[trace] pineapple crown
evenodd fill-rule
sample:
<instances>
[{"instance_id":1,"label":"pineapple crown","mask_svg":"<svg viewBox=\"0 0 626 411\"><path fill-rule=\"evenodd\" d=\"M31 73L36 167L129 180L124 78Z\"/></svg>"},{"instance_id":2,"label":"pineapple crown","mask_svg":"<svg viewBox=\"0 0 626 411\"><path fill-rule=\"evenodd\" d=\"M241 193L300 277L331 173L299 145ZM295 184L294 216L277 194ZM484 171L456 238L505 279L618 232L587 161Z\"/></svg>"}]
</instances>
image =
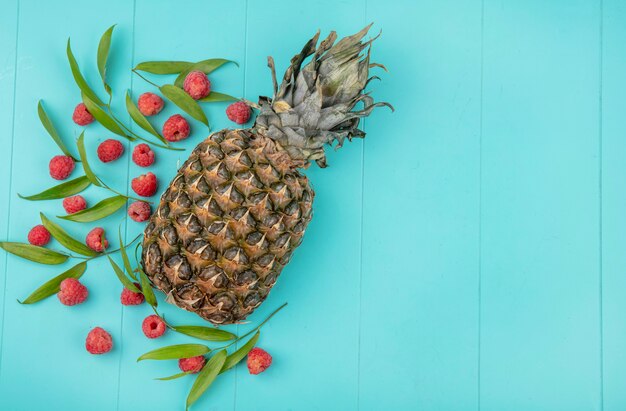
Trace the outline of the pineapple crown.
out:
<instances>
[{"instance_id":1,"label":"pineapple crown","mask_svg":"<svg viewBox=\"0 0 626 411\"><path fill-rule=\"evenodd\" d=\"M368 77L370 68L384 66L370 62L371 44L377 37L364 42L362 40L370 29L371 24L355 34L344 38L334 44L337 36L334 31L318 45L319 31L306 44L301 52L293 57L279 88L276 78L274 62L272 57L268 57L268 65L271 69L274 89L274 98L261 97L259 101L260 112L256 119L255 128L274 141L278 147L286 152L296 167L308 167L311 160L315 160L320 167L326 167L325 144L332 145L336 142L335 148L342 147L345 138L364 137L365 133L358 128L360 119L369 115L376 106L387 106L393 110L393 106L383 102L374 103L373 98L364 90L368 83L377 76ZM354 110L358 102L363 102L363 109ZM311 60L302 68L305 59L312 55Z\"/></svg>"}]
</instances>

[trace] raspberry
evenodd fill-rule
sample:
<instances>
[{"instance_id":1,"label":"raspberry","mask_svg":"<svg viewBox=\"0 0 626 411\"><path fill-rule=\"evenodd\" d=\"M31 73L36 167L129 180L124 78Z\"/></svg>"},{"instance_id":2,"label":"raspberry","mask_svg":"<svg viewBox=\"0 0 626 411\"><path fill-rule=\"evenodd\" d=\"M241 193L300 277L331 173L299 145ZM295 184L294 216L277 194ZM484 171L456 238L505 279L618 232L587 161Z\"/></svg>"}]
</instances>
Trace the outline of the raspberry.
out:
<instances>
[{"instance_id":1,"label":"raspberry","mask_svg":"<svg viewBox=\"0 0 626 411\"><path fill-rule=\"evenodd\" d=\"M67 178L71 174L74 169L75 165L74 161L71 157L62 155L58 155L53 157L50 161L49 166L49 170L51 177L57 180L63 180Z\"/></svg>"},{"instance_id":2,"label":"raspberry","mask_svg":"<svg viewBox=\"0 0 626 411\"><path fill-rule=\"evenodd\" d=\"M105 236L104 230L100 227L96 227L89 232L86 238L86 245L93 250L97 252L102 252L107 248L109 244Z\"/></svg>"},{"instance_id":3,"label":"raspberry","mask_svg":"<svg viewBox=\"0 0 626 411\"><path fill-rule=\"evenodd\" d=\"M28 242L33 245L38 246L43 246L47 244L50 240L51 236L48 230L42 225L37 225L31 229L28 234Z\"/></svg>"},{"instance_id":4,"label":"raspberry","mask_svg":"<svg viewBox=\"0 0 626 411\"><path fill-rule=\"evenodd\" d=\"M93 122L95 118L91 114L87 109L84 103L79 103L75 108L72 117L73 121L77 124L81 126L85 126Z\"/></svg>"},{"instance_id":5,"label":"raspberry","mask_svg":"<svg viewBox=\"0 0 626 411\"><path fill-rule=\"evenodd\" d=\"M194 373L198 373L204 366L206 361L204 356L195 356L197 357L185 358L179 359L179 367L183 372Z\"/></svg>"},{"instance_id":6,"label":"raspberry","mask_svg":"<svg viewBox=\"0 0 626 411\"><path fill-rule=\"evenodd\" d=\"M189 124L185 118L178 114L170 117L164 124L162 130L163 137L167 140L171 142L179 141L185 139L189 136L190 130Z\"/></svg>"},{"instance_id":7,"label":"raspberry","mask_svg":"<svg viewBox=\"0 0 626 411\"><path fill-rule=\"evenodd\" d=\"M124 147L120 141L113 139L107 139L100 144L97 149L97 153L98 157L103 163L107 163L113 161L117 159L122 155L124 151Z\"/></svg>"},{"instance_id":8,"label":"raspberry","mask_svg":"<svg viewBox=\"0 0 626 411\"><path fill-rule=\"evenodd\" d=\"M157 315L153 314L145 318L142 324L142 328L143 332L148 338L152 339L157 338L161 336L165 333L166 329L166 325L164 321Z\"/></svg>"},{"instance_id":9,"label":"raspberry","mask_svg":"<svg viewBox=\"0 0 626 411\"><path fill-rule=\"evenodd\" d=\"M153 173L149 172L148 173L132 179L131 184L132 189L140 196L149 197L155 194L157 190L157 181L156 177Z\"/></svg>"},{"instance_id":10,"label":"raspberry","mask_svg":"<svg viewBox=\"0 0 626 411\"><path fill-rule=\"evenodd\" d=\"M143 303L144 297L142 293L133 292L125 287L122 291L120 299L122 304L127 306L130 305L139 305ZM137 283L133 283L137 288L137 289L141 290L141 286Z\"/></svg>"},{"instance_id":11,"label":"raspberry","mask_svg":"<svg viewBox=\"0 0 626 411\"><path fill-rule=\"evenodd\" d=\"M99 327L95 327L89 332L87 336L85 345L88 352L92 354L103 354L109 352L112 348L113 344L111 335L106 331Z\"/></svg>"},{"instance_id":12,"label":"raspberry","mask_svg":"<svg viewBox=\"0 0 626 411\"><path fill-rule=\"evenodd\" d=\"M238 102L231 104L227 107L226 112L228 118L232 121L240 125L246 123L250 119L251 115L251 109L246 103L242 102Z\"/></svg>"},{"instance_id":13,"label":"raspberry","mask_svg":"<svg viewBox=\"0 0 626 411\"><path fill-rule=\"evenodd\" d=\"M158 114L164 107L164 103L163 99L154 93L148 92L141 94L138 100L138 108L141 113L145 116L150 116Z\"/></svg>"},{"instance_id":14,"label":"raspberry","mask_svg":"<svg viewBox=\"0 0 626 411\"><path fill-rule=\"evenodd\" d=\"M128 210L128 214L131 219L136 222L143 222L149 219L151 213L151 209L150 205L146 202L140 201L135 201L129 206Z\"/></svg>"},{"instance_id":15,"label":"raspberry","mask_svg":"<svg viewBox=\"0 0 626 411\"><path fill-rule=\"evenodd\" d=\"M62 203L65 210L68 214L72 214L85 209L87 205L85 199L80 195L77 195L65 198Z\"/></svg>"},{"instance_id":16,"label":"raspberry","mask_svg":"<svg viewBox=\"0 0 626 411\"><path fill-rule=\"evenodd\" d=\"M183 88L193 99L198 100L205 97L209 95L211 90L211 84L207 76L204 72L200 71L190 71L187 75L184 81Z\"/></svg>"},{"instance_id":17,"label":"raspberry","mask_svg":"<svg viewBox=\"0 0 626 411\"><path fill-rule=\"evenodd\" d=\"M255 347L248 353L247 364L250 374L258 374L266 370L270 366L272 362L272 358L270 354L263 350L259 348Z\"/></svg>"},{"instance_id":18,"label":"raspberry","mask_svg":"<svg viewBox=\"0 0 626 411\"><path fill-rule=\"evenodd\" d=\"M147 144L143 143L138 145L133 149L132 158L134 163L141 167L147 167L153 164L155 159L155 154Z\"/></svg>"},{"instance_id":19,"label":"raspberry","mask_svg":"<svg viewBox=\"0 0 626 411\"><path fill-rule=\"evenodd\" d=\"M87 298L89 293L87 287L82 284L75 278L65 278L60 284L60 291L56 294L61 303L68 306L71 306L83 303Z\"/></svg>"}]
</instances>

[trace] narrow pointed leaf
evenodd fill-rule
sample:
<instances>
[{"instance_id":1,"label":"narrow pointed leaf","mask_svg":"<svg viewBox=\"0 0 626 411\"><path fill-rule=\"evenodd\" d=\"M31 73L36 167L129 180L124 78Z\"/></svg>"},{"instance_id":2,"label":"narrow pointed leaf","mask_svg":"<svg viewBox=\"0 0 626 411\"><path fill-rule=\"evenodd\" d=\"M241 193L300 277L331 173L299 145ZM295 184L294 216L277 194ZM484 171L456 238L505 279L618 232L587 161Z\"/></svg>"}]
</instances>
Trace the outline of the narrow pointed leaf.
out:
<instances>
[{"instance_id":1,"label":"narrow pointed leaf","mask_svg":"<svg viewBox=\"0 0 626 411\"><path fill-rule=\"evenodd\" d=\"M177 379L185 376L191 374L188 372L180 372L182 373L175 374L167 377L155 378L157 380L163 381L167 381Z\"/></svg>"},{"instance_id":2,"label":"narrow pointed leaf","mask_svg":"<svg viewBox=\"0 0 626 411\"><path fill-rule=\"evenodd\" d=\"M70 236L62 227L50 220L42 213L40 213L42 223L50 233L57 241L68 249L77 253L90 257L97 255L96 252L88 247L83 243Z\"/></svg>"},{"instance_id":3,"label":"narrow pointed leaf","mask_svg":"<svg viewBox=\"0 0 626 411\"><path fill-rule=\"evenodd\" d=\"M37 289L24 300L19 302L22 304L30 304L35 303L59 292L60 284L64 279L71 278L80 278L84 273L87 266L87 262L82 262L55 277L45 283Z\"/></svg>"},{"instance_id":4,"label":"narrow pointed leaf","mask_svg":"<svg viewBox=\"0 0 626 411\"><path fill-rule=\"evenodd\" d=\"M46 190L38 194L27 196L18 195L20 198L32 201L46 200L64 198L81 192L92 184L86 176L82 176L63 183Z\"/></svg>"},{"instance_id":5,"label":"narrow pointed leaf","mask_svg":"<svg viewBox=\"0 0 626 411\"><path fill-rule=\"evenodd\" d=\"M91 101L101 106L104 104L97 95L91 89L82 75L80 71L79 67L73 54L71 48L70 43L70 39L68 39L66 51L72 74L75 81L82 93L86 95ZM93 113L88 106L88 109L93 116Z\"/></svg>"},{"instance_id":6,"label":"narrow pointed leaf","mask_svg":"<svg viewBox=\"0 0 626 411\"><path fill-rule=\"evenodd\" d=\"M83 167L85 173L90 182L96 186L102 187L102 184L96 175L92 171L87 158L86 151L84 145L84 130L80 135L77 141L77 146L79 154Z\"/></svg>"},{"instance_id":7,"label":"narrow pointed leaf","mask_svg":"<svg viewBox=\"0 0 626 411\"><path fill-rule=\"evenodd\" d=\"M235 64L238 66L234 61L218 58L213 59L209 59L201 61L190 66L181 72L180 73L175 80L174 85L181 88L183 87L184 81L189 72L194 71L201 71L208 74L223 65L230 62Z\"/></svg>"},{"instance_id":8,"label":"narrow pointed leaf","mask_svg":"<svg viewBox=\"0 0 626 411\"><path fill-rule=\"evenodd\" d=\"M210 352L210 350L207 346L199 344L182 344L178 345L173 345L160 348L146 353L140 356L136 361L149 360L166 360L188 358L206 354Z\"/></svg>"},{"instance_id":9,"label":"narrow pointed leaf","mask_svg":"<svg viewBox=\"0 0 626 411\"><path fill-rule=\"evenodd\" d=\"M238 101L239 99L229 95L222 93L211 91L211 93L207 96L203 98L198 100L200 102L219 102L234 101Z\"/></svg>"},{"instance_id":10,"label":"narrow pointed leaf","mask_svg":"<svg viewBox=\"0 0 626 411\"><path fill-rule=\"evenodd\" d=\"M126 288L134 292L138 293L140 292L132 282L128 278L118 265L112 260L110 256L106 255L116 275L120 281L124 286Z\"/></svg>"},{"instance_id":11,"label":"narrow pointed leaf","mask_svg":"<svg viewBox=\"0 0 626 411\"><path fill-rule=\"evenodd\" d=\"M156 308L158 305L152 286L147 276L144 271L140 267L139 272L141 283L141 290L146 300L151 306Z\"/></svg>"},{"instance_id":12,"label":"narrow pointed leaf","mask_svg":"<svg viewBox=\"0 0 626 411\"><path fill-rule=\"evenodd\" d=\"M237 337L234 334L226 331L210 327L200 326L176 326L172 327L176 332L200 339L208 341L228 341Z\"/></svg>"},{"instance_id":13,"label":"narrow pointed leaf","mask_svg":"<svg viewBox=\"0 0 626 411\"><path fill-rule=\"evenodd\" d=\"M246 357L246 356L255 345L258 340L260 335L258 330L253 337L241 347L227 357L221 370L220 373L222 373L230 369L239 363L243 359Z\"/></svg>"},{"instance_id":14,"label":"narrow pointed leaf","mask_svg":"<svg viewBox=\"0 0 626 411\"><path fill-rule=\"evenodd\" d=\"M114 29L115 25L113 25L105 31L100 40L97 52L97 62L98 70L100 74L104 87L108 94L111 94L111 90L109 86L106 81L106 74L107 66L106 68L110 48L112 33Z\"/></svg>"},{"instance_id":15,"label":"narrow pointed leaf","mask_svg":"<svg viewBox=\"0 0 626 411\"><path fill-rule=\"evenodd\" d=\"M212 357L206 364L196 378L188 396L186 404L187 409L200 398L205 391L209 388L219 373L227 357L227 353L226 350L221 350Z\"/></svg>"},{"instance_id":16,"label":"narrow pointed leaf","mask_svg":"<svg viewBox=\"0 0 626 411\"><path fill-rule=\"evenodd\" d=\"M68 255L63 253L52 250L46 248L23 243L9 242L0 242L0 248L1 248L10 253L28 260L43 264L54 265L63 263L68 259Z\"/></svg>"},{"instance_id":17,"label":"narrow pointed leaf","mask_svg":"<svg viewBox=\"0 0 626 411\"><path fill-rule=\"evenodd\" d=\"M76 161L77 160L69 151L61 139L61 138L57 131L46 112L44 108L41 100L39 100L38 105L38 115L41 122L44 127L48 133L54 141L64 154L71 157Z\"/></svg>"},{"instance_id":18,"label":"narrow pointed leaf","mask_svg":"<svg viewBox=\"0 0 626 411\"><path fill-rule=\"evenodd\" d=\"M165 85L159 88L163 94L163 95L188 114L197 120L203 123L208 127L209 125L207 118L199 104L183 90L173 85Z\"/></svg>"},{"instance_id":19,"label":"narrow pointed leaf","mask_svg":"<svg viewBox=\"0 0 626 411\"><path fill-rule=\"evenodd\" d=\"M92 207L86 209L75 213L63 216L56 216L59 218L71 221L80 222L92 222L111 215L125 205L127 198L119 195L117 196L109 197L99 202Z\"/></svg>"},{"instance_id":20,"label":"narrow pointed leaf","mask_svg":"<svg viewBox=\"0 0 626 411\"><path fill-rule=\"evenodd\" d=\"M133 101L130 95L129 91L127 91L126 96L126 106L127 110L134 122L142 128L156 137L165 144L169 144L156 130L150 123L146 117L141 113Z\"/></svg>"},{"instance_id":21,"label":"narrow pointed leaf","mask_svg":"<svg viewBox=\"0 0 626 411\"><path fill-rule=\"evenodd\" d=\"M146 61L138 64L134 69L135 70L142 71L154 74L177 74L181 72L194 64L195 63L190 62L180 61Z\"/></svg>"},{"instance_id":22,"label":"narrow pointed leaf","mask_svg":"<svg viewBox=\"0 0 626 411\"><path fill-rule=\"evenodd\" d=\"M104 127L110 131L116 134L126 138L133 142L135 138L127 135L118 123L107 113L90 98L87 94L83 93L82 98L84 103L88 110L96 120Z\"/></svg>"},{"instance_id":23,"label":"narrow pointed leaf","mask_svg":"<svg viewBox=\"0 0 626 411\"><path fill-rule=\"evenodd\" d=\"M122 237L121 232L121 228L118 232L119 236L120 252L123 261L124 267L126 271L130 276L132 278L136 281L137 280L131 266Z\"/></svg>"}]
</instances>

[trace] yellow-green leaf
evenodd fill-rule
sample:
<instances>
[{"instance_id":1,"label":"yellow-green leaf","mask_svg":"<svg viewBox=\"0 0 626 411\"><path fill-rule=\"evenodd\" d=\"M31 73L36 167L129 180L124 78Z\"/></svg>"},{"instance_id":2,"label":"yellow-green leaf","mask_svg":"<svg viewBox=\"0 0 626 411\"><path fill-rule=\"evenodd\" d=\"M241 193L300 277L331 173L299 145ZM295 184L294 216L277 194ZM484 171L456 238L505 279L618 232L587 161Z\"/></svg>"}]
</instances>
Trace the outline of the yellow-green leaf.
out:
<instances>
[{"instance_id":1,"label":"yellow-green leaf","mask_svg":"<svg viewBox=\"0 0 626 411\"><path fill-rule=\"evenodd\" d=\"M48 281L38 288L23 301L20 301L21 304L31 304L42 300L59 292L60 283L65 279L70 278L80 278L84 273L87 266L87 262L82 262Z\"/></svg>"},{"instance_id":2,"label":"yellow-green leaf","mask_svg":"<svg viewBox=\"0 0 626 411\"><path fill-rule=\"evenodd\" d=\"M91 89L82 75L80 71L79 67L73 54L71 48L70 44L70 40L68 37L67 47L66 51L72 74L75 81L82 93L86 95L91 101L101 106L104 104L97 95ZM88 109L93 116L93 112L88 108Z\"/></svg>"},{"instance_id":3,"label":"yellow-green leaf","mask_svg":"<svg viewBox=\"0 0 626 411\"><path fill-rule=\"evenodd\" d=\"M102 184L96 175L92 171L87 158L86 151L84 145L84 130L80 135L77 141L77 146L79 154L83 167L85 173L90 182L96 186L102 187Z\"/></svg>"},{"instance_id":4,"label":"yellow-green leaf","mask_svg":"<svg viewBox=\"0 0 626 411\"><path fill-rule=\"evenodd\" d=\"M118 265L112 260L110 256L106 255L116 275L125 288L129 289L130 291L138 293L140 292L134 284L128 278Z\"/></svg>"},{"instance_id":5,"label":"yellow-green leaf","mask_svg":"<svg viewBox=\"0 0 626 411\"><path fill-rule=\"evenodd\" d=\"M133 101L130 95L130 91L127 91L126 96L126 106L127 110L134 122L138 125L143 129L147 131L156 137L165 144L169 143L162 137L150 123L146 117L141 113Z\"/></svg>"},{"instance_id":6,"label":"yellow-green leaf","mask_svg":"<svg viewBox=\"0 0 626 411\"><path fill-rule=\"evenodd\" d=\"M165 85L159 88L163 95L188 114L197 120L203 123L209 128L208 120L197 101L192 98L183 90L173 85Z\"/></svg>"},{"instance_id":7,"label":"yellow-green leaf","mask_svg":"<svg viewBox=\"0 0 626 411\"><path fill-rule=\"evenodd\" d=\"M222 368L220 372L221 373L225 372L239 363L250 351L255 345L258 340L260 335L258 330L253 337L245 344L227 357Z\"/></svg>"},{"instance_id":8,"label":"yellow-green leaf","mask_svg":"<svg viewBox=\"0 0 626 411\"><path fill-rule=\"evenodd\" d=\"M226 350L221 350L212 357L209 360L198 375L193 385L187 398L186 407L187 409L200 398L203 393L210 387L222 368L227 356Z\"/></svg>"},{"instance_id":9,"label":"yellow-green leaf","mask_svg":"<svg viewBox=\"0 0 626 411\"><path fill-rule=\"evenodd\" d=\"M28 260L43 264L54 265L63 263L70 257L66 254L45 248L28 244L13 242L0 242L0 248L1 248L10 253Z\"/></svg>"},{"instance_id":10,"label":"yellow-green leaf","mask_svg":"<svg viewBox=\"0 0 626 411\"><path fill-rule=\"evenodd\" d=\"M139 357L136 361L149 360L169 360L174 359L189 358L209 353L211 350L206 345L196 344L181 344L177 345L173 345L159 348L146 353Z\"/></svg>"},{"instance_id":11,"label":"yellow-green leaf","mask_svg":"<svg viewBox=\"0 0 626 411\"><path fill-rule=\"evenodd\" d=\"M44 127L48 133L54 141L64 154L71 157L76 161L78 161L69 151L63 142L61 138L46 112L44 108L41 100L39 100L38 105L38 115L41 122Z\"/></svg>"},{"instance_id":12,"label":"yellow-green leaf","mask_svg":"<svg viewBox=\"0 0 626 411\"><path fill-rule=\"evenodd\" d=\"M113 25L105 31L100 40L97 52L97 62L98 70L100 74L104 87L108 94L111 94L111 90L109 85L107 84L106 79L107 62L110 48L112 33L114 29L115 25Z\"/></svg>"},{"instance_id":13,"label":"yellow-green leaf","mask_svg":"<svg viewBox=\"0 0 626 411\"><path fill-rule=\"evenodd\" d=\"M158 305L152 286L147 276L143 270L139 267L139 272L141 283L141 289L147 303L156 308Z\"/></svg>"},{"instance_id":14,"label":"yellow-green leaf","mask_svg":"<svg viewBox=\"0 0 626 411\"><path fill-rule=\"evenodd\" d=\"M208 74L223 65L230 62L236 64L238 67L238 64L233 61L225 59L217 58L209 59L198 62L188 67L182 71L180 73L175 80L174 85L182 88L184 83L185 78L189 72L194 71L201 71Z\"/></svg>"},{"instance_id":15,"label":"yellow-green leaf","mask_svg":"<svg viewBox=\"0 0 626 411\"><path fill-rule=\"evenodd\" d=\"M185 376L191 374L188 372L182 372L166 377L156 378L156 380L165 381L167 381L177 379Z\"/></svg>"},{"instance_id":16,"label":"yellow-green leaf","mask_svg":"<svg viewBox=\"0 0 626 411\"><path fill-rule=\"evenodd\" d=\"M236 338L236 335L227 331L221 330L215 328L203 326L176 326L172 327L176 332L200 339L208 341L228 341Z\"/></svg>"},{"instance_id":17,"label":"yellow-green leaf","mask_svg":"<svg viewBox=\"0 0 626 411\"><path fill-rule=\"evenodd\" d=\"M41 212L40 216L42 223L54 238L62 245L68 249L77 253L90 257L97 255L96 252L88 247L83 243L70 236L62 227L50 220Z\"/></svg>"},{"instance_id":18,"label":"yellow-green leaf","mask_svg":"<svg viewBox=\"0 0 626 411\"><path fill-rule=\"evenodd\" d=\"M111 215L125 205L127 198L119 195L104 199L92 207L80 211L75 213L63 216L56 216L59 218L71 221L80 222L92 222Z\"/></svg>"},{"instance_id":19,"label":"yellow-green leaf","mask_svg":"<svg viewBox=\"0 0 626 411\"><path fill-rule=\"evenodd\" d=\"M118 229L118 231L120 248L120 252L123 261L124 267L129 276L136 281L137 280L131 266L130 261L125 248L121 233L121 228Z\"/></svg>"},{"instance_id":20,"label":"yellow-green leaf","mask_svg":"<svg viewBox=\"0 0 626 411\"><path fill-rule=\"evenodd\" d=\"M200 102L220 102L235 101L239 100L239 99L229 95L222 93L211 91L209 95L203 98L198 100Z\"/></svg>"},{"instance_id":21,"label":"yellow-green leaf","mask_svg":"<svg viewBox=\"0 0 626 411\"><path fill-rule=\"evenodd\" d=\"M126 138L132 141L136 140L133 136L128 136L117 122L97 104L90 98L87 94L83 93L82 96L83 101L88 110L96 120L104 127L110 131L116 134Z\"/></svg>"},{"instance_id":22,"label":"yellow-green leaf","mask_svg":"<svg viewBox=\"0 0 626 411\"><path fill-rule=\"evenodd\" d=\"M92 184L86 176L82 176L77 178L60 184L35 195L27 196L18 195L20 198L32 201L36 201L54 199L64 198L81 192Z\"/></svg>"},{"instance_id":23,"label":"yellow-green leaf","mask_svg":"<svg viewBox=\"0 0 626 411\"><path fill-rule=\"evenodd\" d=\"M180 61L146 61L138 64L134 69L135 70L142 71L154 74L177 74L186 69L195 63L190 62Z\"/></svg>"}]
</instances>

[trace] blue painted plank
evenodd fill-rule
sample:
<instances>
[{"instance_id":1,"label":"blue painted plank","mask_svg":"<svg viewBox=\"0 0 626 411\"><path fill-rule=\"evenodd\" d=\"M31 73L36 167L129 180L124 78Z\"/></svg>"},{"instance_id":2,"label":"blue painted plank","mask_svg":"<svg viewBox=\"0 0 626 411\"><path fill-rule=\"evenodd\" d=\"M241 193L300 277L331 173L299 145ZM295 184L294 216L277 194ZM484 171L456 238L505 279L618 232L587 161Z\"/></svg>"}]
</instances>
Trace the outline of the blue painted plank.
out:
<instances>
[{"instance_id":1,"label":"blue painted plank","mask_svg":"<svg viewBox=\"0 0 626 411\"><path fill-rule=\"evenodd\" d=\"M395 409L408 410L476 409L477 400L478 308L478 247L480 68L480 1L426 2L405 1L392 4L382 1L368 1L368 19L376 22L383 32L373 50L373 60L386 65L390 73L381 73L382 81L373 83L374 96L395 106L395 114L380 108L366 122L363 216L360 387L360 409L365 410Z\"/></svg>"},{"instance_id":2,"label":"blue painted plank","mask_svg":"<svg viewBox=\"0 0 626 411\"><path fill-rule=\"evenodd\" d=\"M599 1L536 1L516 2L486 0L484 12L484 61L482 167L482 258L480 399L482 410L586 410L599 409L601 401L600 361L599 180Z\"/></svg>"},{"instance_id":3,"label":"blue painted plank","mask_svg":"<svg viewBox=\"0 0 626 411\"><path fill-rule=\"evenodd\" d=\"M603 1L602 98L602 236L603 252L602 256L603 276L603 354L604 410L609 411L617 411L626 409L626 391L623 386L626 379L626 298L626 254L623 249L626 242L626 169L626 117L624 113L624 96L626 92L626 48L626 3L614 0Z\"/></svg>"}]
</instances>

